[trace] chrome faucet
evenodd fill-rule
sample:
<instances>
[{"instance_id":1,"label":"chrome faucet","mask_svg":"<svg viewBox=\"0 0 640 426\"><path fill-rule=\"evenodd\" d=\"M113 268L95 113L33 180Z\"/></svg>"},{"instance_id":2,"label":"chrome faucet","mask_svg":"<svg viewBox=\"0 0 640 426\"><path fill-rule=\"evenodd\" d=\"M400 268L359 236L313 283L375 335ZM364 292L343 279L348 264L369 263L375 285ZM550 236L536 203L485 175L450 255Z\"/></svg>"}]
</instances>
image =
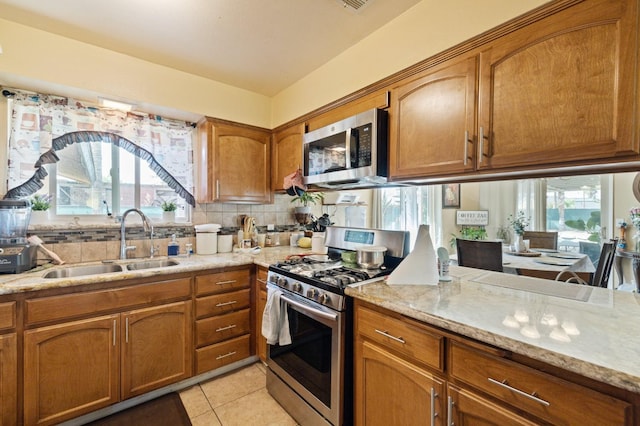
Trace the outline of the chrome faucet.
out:
<instances>
[{"instance_id":1,"label":"chrome faucet","mask_svg":"<svg viewBox=\"0 0 640 426\"><path fill-rule=\"evenodd\" d=\"M126 232L125 225L125 221L128 214L134 212L138 214L142 218L143 226L145 231L149 231L150 235L150 243L151 247L150 252L150 257L153 257L156 251L153 240L154 236L154 231L152 223L149 219L143 212L138 209L133 208L124 212L122 216L121 223L121 234L120 255L120 259L127 259L127 251L135 250L136 246L134 245L128 246L126 245L125 236Z\"/></svg>"}]
</instances>

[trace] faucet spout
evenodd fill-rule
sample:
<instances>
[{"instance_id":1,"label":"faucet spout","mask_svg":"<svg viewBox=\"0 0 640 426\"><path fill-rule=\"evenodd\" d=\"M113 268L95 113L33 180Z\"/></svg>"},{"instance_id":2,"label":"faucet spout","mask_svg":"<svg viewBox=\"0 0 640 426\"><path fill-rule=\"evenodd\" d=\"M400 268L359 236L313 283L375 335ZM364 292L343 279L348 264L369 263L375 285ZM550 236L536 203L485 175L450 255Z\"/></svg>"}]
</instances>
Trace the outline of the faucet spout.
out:
<instances>
[{"instance_id":1,"label":"faucet spout","mask_svg":"<svg viewBox=\"0 0 640 426\"><path fill-rule=\"evenodd\" d=\"M154 235L153 226L151 222L147 216L140 210L135 208L133 208L124 212L122 216L121 225L121 230L120 259L127 259L127 255L128 251L135 250L136 246L126 246L126 217L131 213L137 213L141 218L143 223L143 227L145 231L149 231L150 235L151 245L151 255L152 257L155 251L153 244L153 239Z\"/></svg>"}]
</instances>

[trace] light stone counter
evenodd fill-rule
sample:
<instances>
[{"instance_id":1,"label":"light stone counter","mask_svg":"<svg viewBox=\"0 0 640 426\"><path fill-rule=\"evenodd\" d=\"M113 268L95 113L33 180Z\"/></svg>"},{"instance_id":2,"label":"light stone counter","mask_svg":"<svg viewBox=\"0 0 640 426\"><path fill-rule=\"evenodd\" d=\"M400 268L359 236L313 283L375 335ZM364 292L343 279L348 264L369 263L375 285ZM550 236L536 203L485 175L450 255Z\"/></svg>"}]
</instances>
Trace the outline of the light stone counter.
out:
<instances>
[{"instance_id":1,"label":"light stone counter","mask_svg":"<svg viewBox=\"0 0 640 426\"><path fill-rule=\"evenodd\" d=\"M346 293L351 296L459 334L551 364L614 386L640 393L640 324L640 296L633 293L588 287L581 286L453 266L451 270L452 282L436 285L388 285L383 281L347 288ZM509 288L522 285L531 289L536 285L560 286L564 298ZM571 294L582 294L584 301L565 298ZM480 283L492 281L499 285Z\"/></svg>"},{"instance_id":2,"label":"light stone counter","mask_svg":"<svg viewBox=\"0 0 640 426\"><path fill-rule=\"evenodd\" d=\"M177 260L180 264L173 266L133 271L117 272L67 278L45 279L42 275L55 268L63 268L74 265L70 264L61 266L45 265L20 274L0 274L0 295L5 295L24 292L67 287L80 285L146 277L211 269L255 264L266 267L293 254L309 253L309 250L288 246L262 248L258 253L249 253L241 252L206 255L176 256L170 258ZM115 260L110 262L123 265L134 262L148 260L149 259L141 259ZM77 265L98 265L102 262L89 262ZM154 259L168 259L164 257L157 257Z\"/></svg>"}]
</instances>

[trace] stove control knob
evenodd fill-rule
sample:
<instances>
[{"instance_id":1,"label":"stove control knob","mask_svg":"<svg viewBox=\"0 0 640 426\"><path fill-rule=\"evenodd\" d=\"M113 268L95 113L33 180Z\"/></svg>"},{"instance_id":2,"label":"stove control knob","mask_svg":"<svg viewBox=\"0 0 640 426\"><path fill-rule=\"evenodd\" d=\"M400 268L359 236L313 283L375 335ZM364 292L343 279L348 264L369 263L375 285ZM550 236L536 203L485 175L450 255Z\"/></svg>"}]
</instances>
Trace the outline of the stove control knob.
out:
<instances>
[{"instance_id":1,"label":"stove control knob","mask_svg":"<svg viewBox=\"0 0 640 426\"><path fill-rule=\"evenodd\" d=\"M313 288L312 288L307 291L307 297L314 299L315 299L318 297L319 293L317 289Z\"/></svg>"},{"instance_id":2,"label":"stove control knob","mask_svg":"<svg viewBox=\"0 0 640 426\"><path fill-rule=\"evenodd\" d=\"M277 285L281 287L285 287L285 289L288 285L288 281L283 277L279 277L277 281Z\"/></svg>"},{"instance_id":3,"label":"stove control knob","mask_svg":"<svg viewBox=\"0 0 640 426\"><path fill-rule=\"evenodd\" d=\"M300 283L298 282L294 282L292 286L292 291L300 293L302 291L302 287Z\"/></svg>"},{"instance_id":4,"label":"stove control knob","mask_svg":"<svg viewBox=\"0 0 640 426\"><path fill-rule=\"evenodd\" d=\"M331 300L330 296L326 293L322 293L320 296L319 300L323 305L327 305L330 304Z\"/></svg>"}]
</instances>

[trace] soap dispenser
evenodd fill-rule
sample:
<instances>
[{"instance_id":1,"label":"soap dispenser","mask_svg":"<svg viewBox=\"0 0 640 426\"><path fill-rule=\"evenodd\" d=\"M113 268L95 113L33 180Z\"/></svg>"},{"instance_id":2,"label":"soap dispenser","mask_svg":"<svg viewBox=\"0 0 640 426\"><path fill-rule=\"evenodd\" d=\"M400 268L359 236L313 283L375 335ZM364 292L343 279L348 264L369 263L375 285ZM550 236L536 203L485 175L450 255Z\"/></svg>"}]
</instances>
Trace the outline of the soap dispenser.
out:
<instances>
[{"instance_id":1,"label":"soap dispenser","mask_svg":"<svg viewBox=\"0 0 640 426\"><path fill-rule=\"evenodd\" d=\"M170 242L168 244L168 256L177 256L179 253L179 244L176 239L176 235L172 233L172 238Z\"/></svg>"}]
</instances>

